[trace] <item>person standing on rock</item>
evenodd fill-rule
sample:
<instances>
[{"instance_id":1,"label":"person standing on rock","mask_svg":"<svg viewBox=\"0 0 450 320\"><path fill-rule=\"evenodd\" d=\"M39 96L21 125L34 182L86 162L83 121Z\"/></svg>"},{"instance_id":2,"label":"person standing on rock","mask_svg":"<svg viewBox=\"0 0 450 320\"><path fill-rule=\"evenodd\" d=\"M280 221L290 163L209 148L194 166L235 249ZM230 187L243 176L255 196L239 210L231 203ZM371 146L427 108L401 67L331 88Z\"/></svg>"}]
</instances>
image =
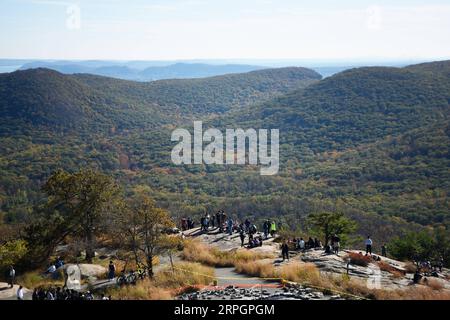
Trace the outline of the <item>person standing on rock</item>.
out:
<instances>
[{"instance_id":1,"label":"person standing on rock","mask_svg":"<svg viewBox=\"0 0 450 320\"><path fill-rule=\"evenodd\" d=\"M11 265L9 270L8 277L8 281L10 285L10 288L13 288L15 280L16 272L13 266Z\"/></svg>"},{"instance_id":2,"label":"person standing on rock","mask_svg":"<svg viewBox=\"0 0 450 320\"><path fill-rule=\"evenodd\" d=\"M108 278L111 282L115 277L115 274L116 268L112 260L111 260L108 267Z\"/></svg>"},{"instance_id":3,"label":"person standing on rock","mask_svg":"<svg viewBox=\"0 0 450 320\"><path fill-rule=\"evenodd\" d=\"M387 248L386 244L383 244L381 248L382 252L382 254L380 254L384 257L387 257Z\"/></svg>"},{"instance_id":4,"label":"person standing on rock","mask_svg":"<svg viewBox=\"0 0 450 320\"><path fill-rule=\"evenodd\" d=\"M273 238L275 234L277 229L276 228L276 224L273 220L270 225L270 233Z\"/></svg>"},{"instance_id":5,"label":"person standing on rock","mask_svg":"<svg viewBox=\"0 0 450 320\"><path fill-rule=\"evenodd\" d=\"M369 235L365 241L366 249L366 255L370 253L371 256L372 254L372 248L373 242Z\"/></svg>"},{"instance_id":6,"label":"person standing on rock","mask_svg":"<svg viewBox=\"0 0 450 320\"><path fill-rule=\"evenodd\" d=\"M285 261L285 259L289 260L289 247L286 240L284 240L282 245L281 248L282 253L283 261Z\"/></svg>"},{"instance_id":7,"label":"person standing on rock","mask_svg":"<svg viewBox=\"0 0 450 320\"><path fill-rule=\"evenodd\" d=\"M339 255L340 242L340 238L335 234L332 238L333 248L334 253L337 255Z\"/></svg>"},{"instance_id":8,"label":"person standing on rock","mask_svg":"<svg viewBox=\"0 0 450 320\"><path fill-rule=\"evenodd\" d=\"M241 247L244 247L245 237L246 237L245 234L244 229L243 231L241 228L240 233Z\"/></svg>"},{"instance_id":9,"label":"person standing on rock","mask_svg":"<svg viewBox=\"0 0 450 320\"><path fill-rule=\"evenodd\" d=\"M215 216L216 215L212 214L210 220L210 225L212 228L213 230L215 227Z\"/></svg>"},{"instance_id":10,"label":"person standing on rock","mask_svg":"<svg viewBox=\"0 0 450 320\"><path fill-rule=\"evenodd\" d=\"M270 221L268 220L266 220L263 225L264 238L267 239L268 237L269 231Z\"/></svg>"},{"instance_id":11,"label":"person standing on rock","mask_svg":"<svg viewBox=\"0 0 450 320\"><path fill-rule=\"evenodd\" d=\"M300 251L304 252L305 250L305 242L303 238L300 238L298 245L298 246L300 250Z\"/></svg>"},{"instance_id":12,"label":"person standing on rock","mask_svg":"<svg viewBox=\"0 0 450 320\"><path fill-rule=\"evenodd\" d=\"M233 229L233 221L231 217L230 216L227 222L227 230L229 235L232 235Z\"/></svg>"}]
</instances>

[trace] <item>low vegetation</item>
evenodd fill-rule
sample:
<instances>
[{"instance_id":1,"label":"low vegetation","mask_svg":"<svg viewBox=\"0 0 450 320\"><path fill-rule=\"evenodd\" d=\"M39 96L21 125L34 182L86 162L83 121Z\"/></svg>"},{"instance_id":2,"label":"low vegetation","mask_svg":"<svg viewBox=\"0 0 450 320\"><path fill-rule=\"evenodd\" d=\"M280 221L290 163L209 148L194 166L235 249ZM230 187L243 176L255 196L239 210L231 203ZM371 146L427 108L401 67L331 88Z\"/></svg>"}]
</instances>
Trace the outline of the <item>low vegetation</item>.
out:
<instances>
[{"instance_id":1,"label":"low vegetation","mask_svg":"<svg viewBox=\"0 0 450 320\"><path fill-rule=\"evenodd\" d=\"M241 249L226 251L219 250L218 248L211 247L194 240L185 241L184 249L182 255L183 259L190 261L200 262L209 266L220 267L232 267L239 263L259 260L267 258L273 258L273 254L256 252L246 249Z\"/></svg>"},{"instance_id":2,"label":"low vegetation","mask_svg":"<svg viewBox=\"0 0 450 320\"><path fill-rule=\"evenodd\" d=\"M214 280L214 269L209 267L204 266L198 263L186 262L174 264L174 269L168 267L156 273L153 279L146 279L142 281L138 281L136 285L130 285L107 290L107 295L111 295L112 299L129 300L167 300L172 299L181 291L190 289L199 286L211 284Z\"/></svg>"},{"instance_id":3,"label":"low vegetation","mask_svg":"<svg viewBox=\"0 0 450 320\"><path fill-rule=\"evenodd\" d=\"M365 267L366 267L374 260L370 257L372 256L366 256L360 253L350 252L348 254L348 259L350 259L350 264Z\"/></svg>"}]
</instances>

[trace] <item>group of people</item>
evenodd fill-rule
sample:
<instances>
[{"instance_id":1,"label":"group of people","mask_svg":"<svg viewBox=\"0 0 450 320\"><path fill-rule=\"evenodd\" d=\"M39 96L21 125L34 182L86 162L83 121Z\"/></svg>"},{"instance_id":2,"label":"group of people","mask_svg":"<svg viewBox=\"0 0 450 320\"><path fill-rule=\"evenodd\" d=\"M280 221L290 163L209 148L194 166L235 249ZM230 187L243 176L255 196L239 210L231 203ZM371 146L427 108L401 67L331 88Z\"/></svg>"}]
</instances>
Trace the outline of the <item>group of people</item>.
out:
<instances>
[{"instance_id":1,"label":"group of people","mask_svg":"<svg viewBox=\"0 0 450 320\"><path fill-rule=\"evenodd\" d=\"M207 213L200 218L200 226L201 230L206 232L210 230L210 228L216 229L217 228L219 232L224 232L231 235L235 232L238 232L242 238L242 245L247 234L249 237L249 244L254 247L255 243L259 246L263 239L268 239L269 233L273 238L280 226L275 223L275 222L268 219L263 222L262 231L265 237L254 237L258 230L257 226L248 219L242 222L227 215L224 210L219 210L214 214ZM191 217L185 217L181 219L181 230L184 231L194 228L194 223Z\"/></svg>"},{"instance_id":2,"label":"group of people","mask_svg":"<svg viewBox=\"0 0 450 320\"><path fill-rule=\"evenodd\" d=\"M181 230L184 231L192 229L195 227L194 222L191 218L192 217L187 217L189 218L182 218L181 221Z\"/></svg>"},{"instance_id":3,"label":"group of people","mask_svg":"<svg viewBox=\"0 0 450 320\"><path fill-rule=\"evenodd\" d=\"M309 237L309 238L306 242L301 236L300 238L296 238L285 240L281 245L281 251L283 259L283 261L287 259L288 261L289 259L289 252L291 247L293 246L295 250L299 251L303 251L303 252L307 250L319 248L322 248L322 245L320 241L316 238Z\"/></svg>"},{"instance_id":4,"label":"group of people","mask_svg":"<svg viewBox=\"0 0 450 320\"><path fill-rule=\"evenodd\" d=\"M426 277L428 276L435 277L439 277L439 276L438 272L442 272L442 271L444 264L444 260L442 256L440 258L432 262L430 261L415 261L416 267L417 267L413 277L413 282L414 284L418 284L423 279L424 282L428 281Z\"/></svg>"},{"instance_id":5,"label":"group of people","mask_svg":"<svg viewBox=\"0 0 450 320\"><path fill-rule=\"evenodd\" d=\"M83 292L79 292L75 290L66 289L59 287L54 288L53 286L49 288L35 288L32 295L32 300L111 300L111 296L106 296L103 294L96 296L90 291ZM19 298L19 292L18 295L18 299L21 300L23 299L23 291L22 294L22 299Z\"/></svg>"},{"instance_id":6,"label":"group of people","mask_svg":"<svg viewBox=\"0 0 450 320\"><path fill-rule=\"evenodd\" d=\"M316 238L308 237L310 238L306 241L301 237L299 238L295 238L291 240L289 239L282 242L281 249L283 260L289 259L289 252L290 244L294 244L295 250L301 251L305 251L311 249L322 249L322 245L321 241ZM327 254L334 254L339 255L340 246L341 238L336 234L334 234L323 248ZM372 255L372 250L373 242L370 236L368 236L364 243L366 247L366 255ZM382 245L382 256L386 256L387 252L386 253L387 249L386 245Z\"/></svg>"},{"instance_id":7,"label":"group of people","mask_svg":"<svg viewBox=\"0 0 450 320\"><path fill-rule=\"evenodd\" d=\"M257 230L258 232L256 225L253 223L248 219L246 219L244 223L240 223L238 227L239 236L241 241L241 247L244 247L246 239L248 235L248 248L252 248L262 246L263 244L263 237L259 234L258 236L257 234Z\"/></svg>"}]
</instances>

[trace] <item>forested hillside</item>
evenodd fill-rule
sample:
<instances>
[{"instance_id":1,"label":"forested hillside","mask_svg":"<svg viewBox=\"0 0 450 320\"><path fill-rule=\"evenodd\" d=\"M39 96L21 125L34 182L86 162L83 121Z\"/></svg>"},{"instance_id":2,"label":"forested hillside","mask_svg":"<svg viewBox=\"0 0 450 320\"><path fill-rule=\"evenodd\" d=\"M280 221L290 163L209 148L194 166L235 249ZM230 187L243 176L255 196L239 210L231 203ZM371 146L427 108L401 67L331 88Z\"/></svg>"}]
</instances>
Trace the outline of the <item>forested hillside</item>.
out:
<instances>
[{"instance_id":1,"label":"forested hillside","mask_svg":"<svg viewBox=\"0 0 450 320\"><path fill-rule=\"evenodd\" d=\"M389 238L404 229L416 230L425 225L449 224L450 161L449 148L450 62L440 62L400 68L371 67L348 70L322 80L315 71L299 68L272 69L200 79L155 81L150 83L139 83L84 74L66 75L43 69L24 71L0 75L0 202L2 219L8 223L27 221L32 215L33 207L42 197L40 186L52 172L59 168L73 171L86 167L94 167L112 175L125 186L142 185L149 189L160 204L176 217L188 214L197 215L220 208L242 217L278 216L289 225L301 228L303 219L310 213L330 209L342 211L360 221L359 234L372 233L377 241ZM177 126L192 127L192 120L205 120L205 127L280 128L280 173L275 176L261 176L256 166L174 166L170 160L171 143L170 132ZM296 219L298 224L287 223Z\"/></svg>"}]
</instances>

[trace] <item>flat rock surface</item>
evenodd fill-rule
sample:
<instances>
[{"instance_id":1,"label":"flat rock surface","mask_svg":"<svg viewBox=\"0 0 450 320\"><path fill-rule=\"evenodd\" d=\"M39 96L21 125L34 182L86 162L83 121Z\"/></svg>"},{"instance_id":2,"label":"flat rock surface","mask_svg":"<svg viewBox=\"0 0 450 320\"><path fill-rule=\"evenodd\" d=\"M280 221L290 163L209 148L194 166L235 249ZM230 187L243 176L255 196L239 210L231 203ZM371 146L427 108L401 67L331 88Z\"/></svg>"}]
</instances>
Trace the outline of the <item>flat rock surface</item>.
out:
<instances>
[{"instance_id":1,"label":"flat rock surface","mask_svg":"<svg viewBox=\"0 0 450 320\"><path fill-rule=\"evenodd\" d=\"M10 288L9 284L2 282L0 282L0 300L17 300L17 296L16 296L19 285L14 285L13 288ZM23 288L24 296L24 300L31 300L31 296L32 292L28 289L27 288Z\"/></svg>"}]
</instances>

